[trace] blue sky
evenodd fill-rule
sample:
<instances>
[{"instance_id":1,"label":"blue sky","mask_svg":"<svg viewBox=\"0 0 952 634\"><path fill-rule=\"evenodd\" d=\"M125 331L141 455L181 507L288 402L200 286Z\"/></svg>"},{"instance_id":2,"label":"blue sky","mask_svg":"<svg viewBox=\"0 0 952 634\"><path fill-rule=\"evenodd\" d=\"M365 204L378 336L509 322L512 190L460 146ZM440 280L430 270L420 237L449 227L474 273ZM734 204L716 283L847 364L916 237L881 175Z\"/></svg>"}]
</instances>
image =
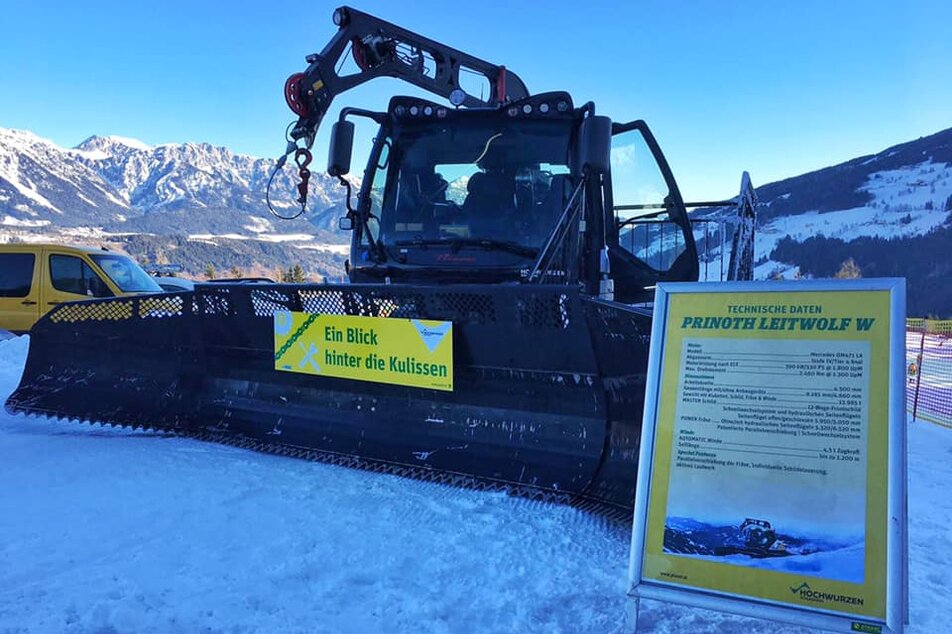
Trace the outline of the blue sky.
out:
<instances>
[{"instance_id":1,"label":"blue sky","mask_svg":"<svg viewBox=\"0 0 952 634\"><path fill-rule=\"evenodd\" d=\"M479 3L431 2L394 3L374 0L356 7L516 71L533 92L567 89L578 103L594 100L600 113L619 121L644 118L656 133L688 200L733 195L744 168L761 184L839 162L952 126L952 1L750 1L522 3L485 0ZM303 55L320 50L335 30L329 18L336 2L104 2L0 0L0 126L27 129L69 147L94 134L120 134L151 143L204 141L256 156L276 156L283 150L283 130L292 117L281 96L285 77L304 68ZM411 87L393 80L377 80L340 97L334 104L382 109L392 93L419 94ZM317 141L318 162L323 166L329 123ZM370 131L358 132L358 143L368 141Z\"/></svg>"}]
</instances>

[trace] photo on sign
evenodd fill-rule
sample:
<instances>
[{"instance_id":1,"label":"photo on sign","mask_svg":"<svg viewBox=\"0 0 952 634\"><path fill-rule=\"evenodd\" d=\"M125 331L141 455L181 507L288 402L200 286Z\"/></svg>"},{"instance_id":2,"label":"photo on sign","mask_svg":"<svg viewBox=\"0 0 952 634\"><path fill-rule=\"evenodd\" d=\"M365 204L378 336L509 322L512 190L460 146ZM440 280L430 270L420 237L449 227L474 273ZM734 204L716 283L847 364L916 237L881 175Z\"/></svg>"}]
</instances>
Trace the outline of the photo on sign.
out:
<instances>
[{"instance_id":1,"label":"photo on sign","mask_svg":"<svg viewBox=\"0 0 952 634\"><path fill-rule=\"evenodd\" d=\"M866 466L865 462L868 343L859 341L771 341L767 352L762 340L710 338L684 338L681 359L682 379L679 383L663 546L665 553L740 566L773 570L861 584L865 576Z\"/></svg>"},{"instance_id":2,"label":"photo on sign","mask_svg":"<svg viewBox=\"0 0 952 634\"><path fill-rule=\"evenodd\" d=\"M859 583L863 582L865 549L862 537L847 538L827 537L789 532L767 520L749 517L730 525L722 525L721 521L711 523L683 517L667 517L665 525L663 552L734 565L794 573L826 579Z\"/></svg>"}]
</instances>

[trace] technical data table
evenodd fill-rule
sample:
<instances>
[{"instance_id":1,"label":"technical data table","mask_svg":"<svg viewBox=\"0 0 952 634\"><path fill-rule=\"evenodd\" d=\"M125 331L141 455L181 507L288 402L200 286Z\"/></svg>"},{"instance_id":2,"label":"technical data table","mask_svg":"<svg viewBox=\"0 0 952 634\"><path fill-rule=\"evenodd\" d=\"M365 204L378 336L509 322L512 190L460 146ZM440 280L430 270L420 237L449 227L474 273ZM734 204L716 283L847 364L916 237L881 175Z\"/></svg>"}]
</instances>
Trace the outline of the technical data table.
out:
<instances>
[{"instance_id":1,"label":"technical data table","mask_svg":"<svg viewBox=\"0 0 952 634\"><path fill-rule=\"evenodd\" d=\"M722 338L684 338L680 361L680 381L676 411L671 475L676 481L679 472L687 477L691 472L728 470L731 478L757 478L784 473L806 485L822 486L831 476L842 486L862 488L866 481L870 344L866 341L818 340L746 340Z\"/></svg>"}]
</instances>

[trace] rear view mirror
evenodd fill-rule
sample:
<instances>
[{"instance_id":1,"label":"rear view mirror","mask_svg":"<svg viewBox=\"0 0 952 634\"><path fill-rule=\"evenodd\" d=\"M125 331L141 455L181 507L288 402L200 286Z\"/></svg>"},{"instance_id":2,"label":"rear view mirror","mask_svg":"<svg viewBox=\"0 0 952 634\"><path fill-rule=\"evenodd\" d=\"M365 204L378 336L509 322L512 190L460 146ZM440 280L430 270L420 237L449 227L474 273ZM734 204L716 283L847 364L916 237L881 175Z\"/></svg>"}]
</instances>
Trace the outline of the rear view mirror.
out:
<instances>
[{"instance_id":1,"label":"rear view mirror","mask_svg":"<svg viewBox=\"0 0 952 634\"><path fill-rule=\"evenodd\" d=\"M606 173L610 171L610 155L612 138L610 118L603 116L590 116L583 121L580 128L580 163L583 168L587 167L597 172Z\"/></svg>"},{"instance_id":2,"label":"rear view mirror","mask_svg":"<svg viewBox=\"0 0 952 634\"><path fill-rule=\"evenodd\" d=\"M351 216L346 216L338 218L338 228L343 231L349 231L353 230L354 226L353 219Z\"/></svg>"},{"instance_id":3,"label":"rear view mirror","mask_svg":"<svg viewBox=\"0 0 952 634\"><path fill-rule=\"evenodd\" d=\"M335 123L332 127L327 172L332 176L341 176L349 173L352 154L355 125L351 122L342 120Z\"/></svg>"}]
</instances>

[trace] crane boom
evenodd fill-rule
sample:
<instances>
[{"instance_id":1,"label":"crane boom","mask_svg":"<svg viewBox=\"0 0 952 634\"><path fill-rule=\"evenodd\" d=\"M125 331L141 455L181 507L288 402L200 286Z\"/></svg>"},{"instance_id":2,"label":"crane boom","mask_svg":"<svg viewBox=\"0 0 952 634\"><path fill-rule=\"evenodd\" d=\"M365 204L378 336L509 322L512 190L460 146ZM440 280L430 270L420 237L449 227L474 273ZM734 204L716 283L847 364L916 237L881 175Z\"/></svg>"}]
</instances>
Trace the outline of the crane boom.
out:
<instances>
[{"instance_id":1,"label":"crane boom","mask_svg":"<svg viewBox=\"0 0 952 634\"><path fill-rule=\"evenodd\" d=\"M344 5L334 11L333 19L339 30L320 53L307 56L308 67L304 72L293 75L286 82L285 95L288 106L300 117L290 132L289 154L302 142L309 150L324 116L337 95L377 77L395 77L435 94L451 99L454 105L468 107L492 106L530 96L522 80L511 71ZM491 91L488 98L465 94L460 87L460 72L477 74L487 80ZM343 77L337 72L349 50L360 71Z\"/></svg>"}]
</instances>

